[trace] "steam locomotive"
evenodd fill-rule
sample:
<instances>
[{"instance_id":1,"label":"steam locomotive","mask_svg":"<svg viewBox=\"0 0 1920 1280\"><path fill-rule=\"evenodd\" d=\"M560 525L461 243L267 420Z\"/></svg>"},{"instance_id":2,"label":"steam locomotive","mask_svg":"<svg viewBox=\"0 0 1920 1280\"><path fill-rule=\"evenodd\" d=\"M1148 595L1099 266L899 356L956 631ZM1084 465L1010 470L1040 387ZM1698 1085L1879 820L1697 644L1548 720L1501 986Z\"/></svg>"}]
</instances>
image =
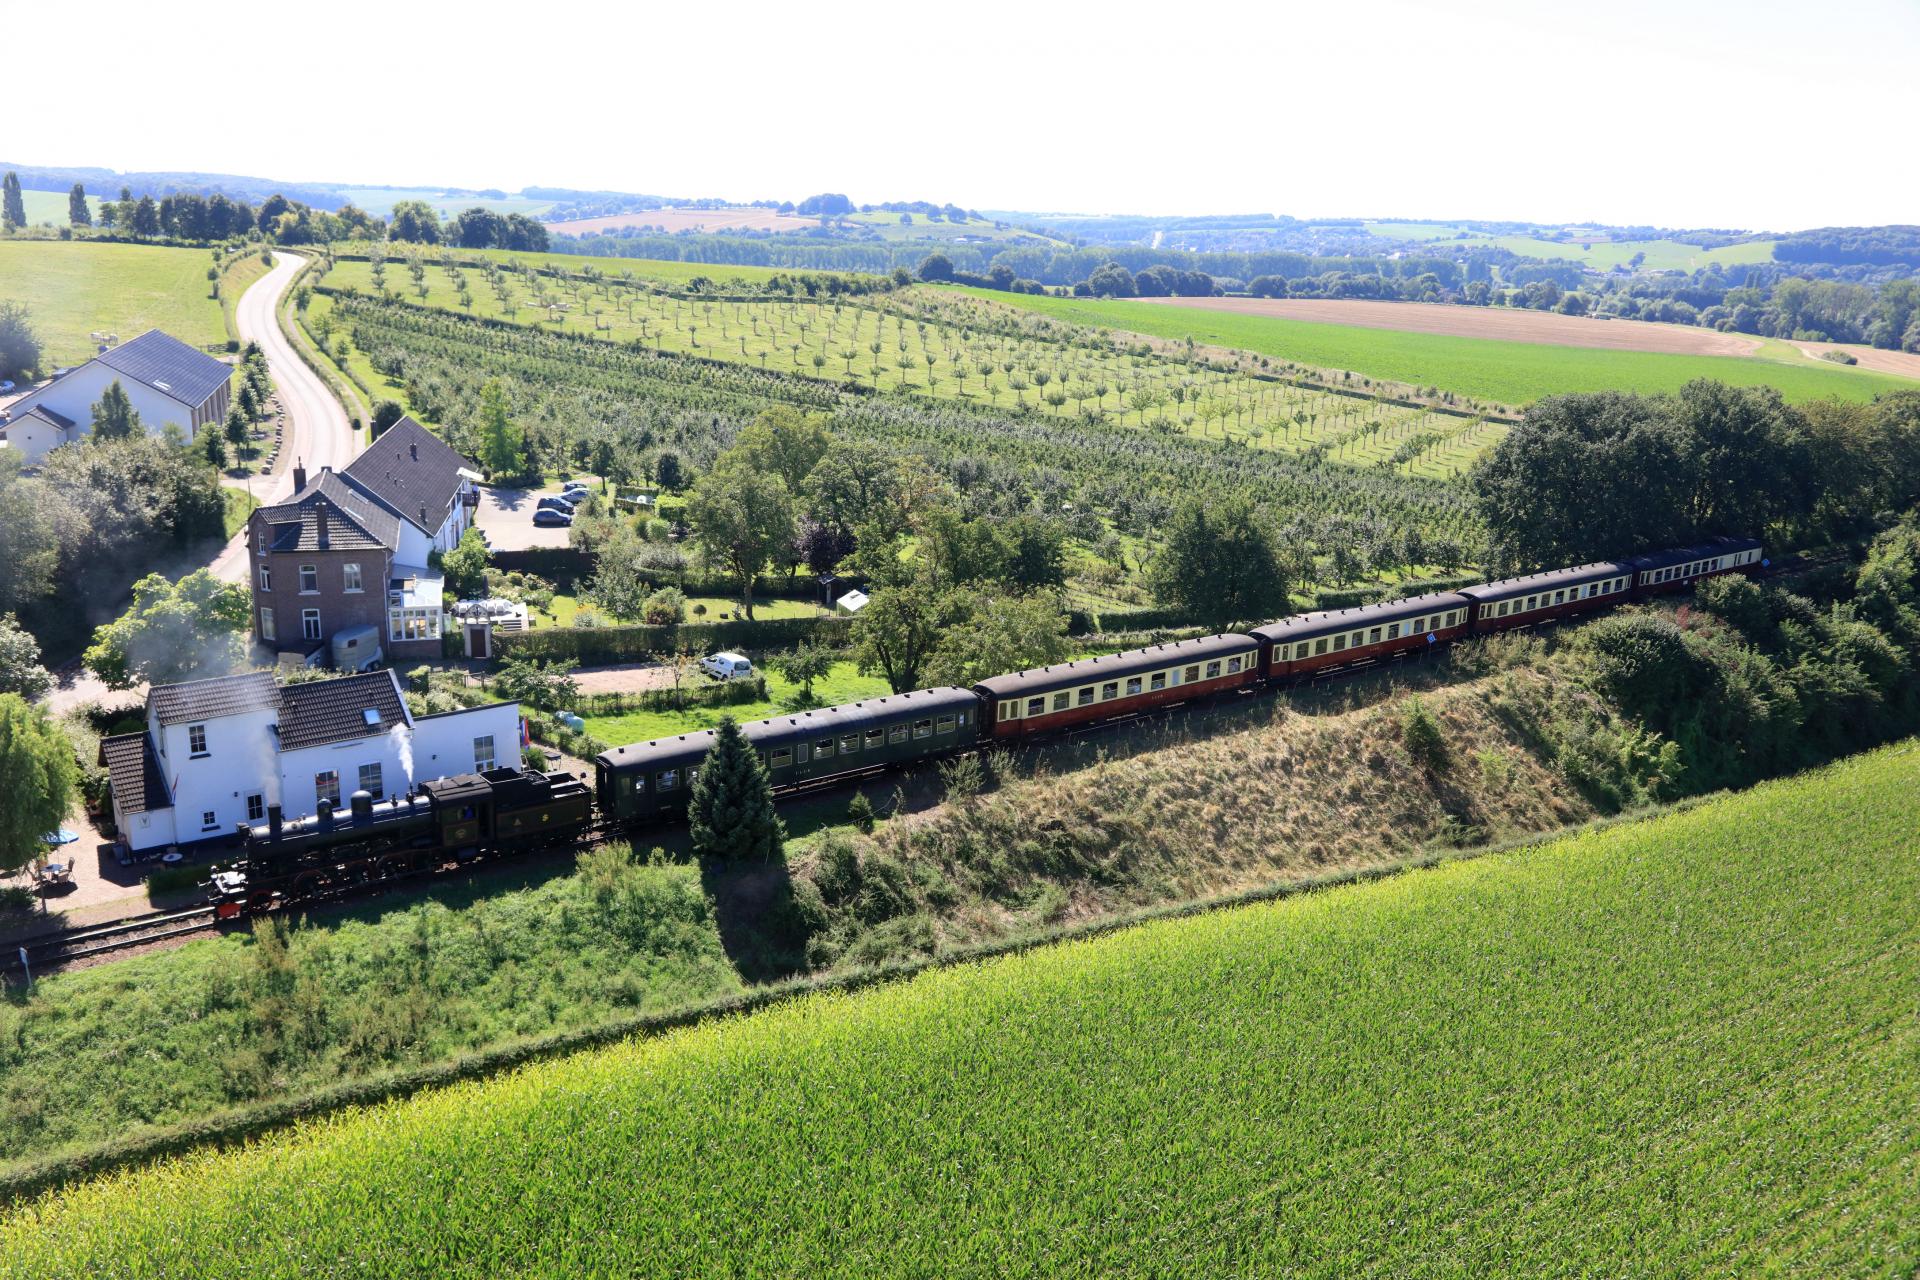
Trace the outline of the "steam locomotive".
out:
<instances>
[{"instance_id":1,"label":"steam locomotive","mask_svg":"<svg viewBox=\"0 0 1920 1280\"><path fill-rule=\"evenodd\" d=\"M740 728L765 765L776 796L973 749L1156 712L1180 704L1308 680L1482 635L1578 616L1689 588L1708 576L1757 572L1766 562L1756 539L1730 537L1618 561L1602 561L1368 606L1300 615L1249 630L1169 643L988 678L973 686L924 689L745 723ZM243 824L241 858L214 874L208 889L221 917L238 916L376 880L576 841L600 824L610 832L680 817L715 733L702 731L613 748L596 758L594 787L571 775L506 768L440 779L377 804L367 792L355 792L344 814L323 803L317 816L287 823L274 805L263 823Z\"/></svg>"}]
</instances>

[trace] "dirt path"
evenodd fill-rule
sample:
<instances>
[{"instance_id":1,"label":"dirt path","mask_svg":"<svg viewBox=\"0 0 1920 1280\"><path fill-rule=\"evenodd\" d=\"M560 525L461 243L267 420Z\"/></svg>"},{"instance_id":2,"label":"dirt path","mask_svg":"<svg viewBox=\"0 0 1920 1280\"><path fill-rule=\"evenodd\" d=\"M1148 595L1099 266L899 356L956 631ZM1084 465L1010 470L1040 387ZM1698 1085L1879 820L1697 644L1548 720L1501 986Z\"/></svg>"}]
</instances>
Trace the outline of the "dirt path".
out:
<instances>
[{"instance_id":1,"label":"dirt path","mask_svg":"<svg viewBox=\"0 0 1920 1280\"><path fill-rule=\"evenodd\" d=\"M1497 339L1537 344L1694 355L1749 356L1761 349L1758 338L1686 326L1565 315L1519 309L1439 304L1335 299L1155 298L1142 301L1165 305L1232 312L1242 314L1438 335Z\"/></svg>"},{"instance_id":2,"label":"dirt path","mask_svg":"<svg viewBox=\"0 0 1920 1280\"><path fill-rule=\"evenodd\" d=\"M1920 379L1920 353L1894 351L1857 344L1823 343L1796 341L1792 344L1808 356L1818 359L1826 351L1842 351L1853 355L1861 368L1904 377Z\"/></svg>"}]
</instances>

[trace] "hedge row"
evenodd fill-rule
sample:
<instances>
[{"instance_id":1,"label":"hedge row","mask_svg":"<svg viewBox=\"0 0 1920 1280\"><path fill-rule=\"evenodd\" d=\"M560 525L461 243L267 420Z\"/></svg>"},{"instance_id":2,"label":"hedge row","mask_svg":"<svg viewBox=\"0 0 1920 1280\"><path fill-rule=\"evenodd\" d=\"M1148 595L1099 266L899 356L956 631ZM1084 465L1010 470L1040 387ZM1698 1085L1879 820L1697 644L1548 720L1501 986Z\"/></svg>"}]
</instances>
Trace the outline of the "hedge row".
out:
<instances>
[{"instance_id":1,"label":"hedge row","mask_svg":"<svg viewBox=\"0 0 1920 1280\"><path fill-rule=\"evenodd\" d=\"M725 649L771 650L792 648L806 640L832 647L844 647L850 640L850 619L842 617L816 617L653 626L633 625L593 628L556 628L496 635L497 654L502 658L574 659L587 666L650 660L674 652L708 653Z\"/></svg>"},{"instance_id":2,"label":"hedge row","mask_svg":"<svg viewBox=\"0 0 1920 1280\"><path fill-rule=\"evenodd\" d=\"M741 705L765 701L768 695L764 676L756 675L752 679L717 682L698 675L684 689L661 688L635 692L618 692L583 695L575 699L570 709L581 716L609 716L641 711L679 710L691 707L715 707Z\"/></svg>"},{"instance_id":3,"label":"hedge row","mask_svg":"<svg viewBox=\"0 0 1920 1280\"><path fill-rule=\"evenodd\" d=\"M572 547L553 547L491 552L488 560L491 568L535 574L565 589L573 589L591 577L594 565L592 557ZM676 570L641 567L635 571L637 577L656 587L676 586L689 596L716 596L730 600L739 598L739 582L734 577L693 570ZM810 575L757 576L754 587L755 598L801 599L817 603L822 597L822 586ZM842 579L834 585L836 596L858 586L858 579Z\"/></svg>"}]
</instances>

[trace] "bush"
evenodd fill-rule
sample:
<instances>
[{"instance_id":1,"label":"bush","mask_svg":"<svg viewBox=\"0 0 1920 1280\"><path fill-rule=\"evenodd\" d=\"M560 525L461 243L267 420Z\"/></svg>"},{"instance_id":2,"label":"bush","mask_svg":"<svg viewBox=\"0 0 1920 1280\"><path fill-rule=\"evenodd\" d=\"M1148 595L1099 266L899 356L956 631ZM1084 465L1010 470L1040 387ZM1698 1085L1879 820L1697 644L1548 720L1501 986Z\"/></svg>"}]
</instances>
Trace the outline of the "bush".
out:
<instances>
[{"instance_id":1,"label":"bush","mask_svg":"<svg viewBox=\"0 0 1920 1280\"><path fill-rule=\"evenodd\" d=\"M1404 743L1409 754L1417 764L1430 773L1440 773L1450 764L1450 754L1442 726L1419 696L1408 697L1402 713L1401 724Z\"/></svg>"},{"instance_id":2,"label":"bush","mask_svg":"<svg viewBox=\"0 0 1920 1280\"><path fill-rule=\"evenodd\" d=\"M863 833L871 833L875 827L876 815L872 804L864 792L856 791L848 806L848 817L855 827Z\"/></svg>"},{"instance_id":3,"label":"bush","mask_svg":"<svg viewBox=\"0 0 1920 1280\"><path fill-rule=\"evenodd\" d=\"M494 637L502 658L574 658L583 665L600 665L644 660L668 653L686 651L711 652L722 649L786 649L808 640L838 648L847 645L850 618L792 618L667 626L626 625L581 629L556 628Z\"/></svg>"}]
</instances>

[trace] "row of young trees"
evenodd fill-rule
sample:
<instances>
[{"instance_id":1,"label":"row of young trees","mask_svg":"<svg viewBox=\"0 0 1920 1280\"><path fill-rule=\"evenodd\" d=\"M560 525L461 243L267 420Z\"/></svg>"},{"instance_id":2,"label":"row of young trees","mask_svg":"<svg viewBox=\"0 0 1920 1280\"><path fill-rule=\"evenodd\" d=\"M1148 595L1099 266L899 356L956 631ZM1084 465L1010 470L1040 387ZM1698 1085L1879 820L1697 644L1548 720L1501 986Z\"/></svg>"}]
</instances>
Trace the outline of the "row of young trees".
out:
<instances>
[{"instance_id":1,"label":"row of young trees","mask_svg":"<svg viewBox=\"0 0 1920 1280\"><path fill-rule=\"evenodd\" d=\"M545 252L551 247L549 233L541 222L519 213L501 214L480 206L469 208L442 224L436 210L424 201L409 200L396 202L386 228L386 237L393 241L427 244L444 244L473 249L493 248Z\"/></svg>"}]
</instances>

